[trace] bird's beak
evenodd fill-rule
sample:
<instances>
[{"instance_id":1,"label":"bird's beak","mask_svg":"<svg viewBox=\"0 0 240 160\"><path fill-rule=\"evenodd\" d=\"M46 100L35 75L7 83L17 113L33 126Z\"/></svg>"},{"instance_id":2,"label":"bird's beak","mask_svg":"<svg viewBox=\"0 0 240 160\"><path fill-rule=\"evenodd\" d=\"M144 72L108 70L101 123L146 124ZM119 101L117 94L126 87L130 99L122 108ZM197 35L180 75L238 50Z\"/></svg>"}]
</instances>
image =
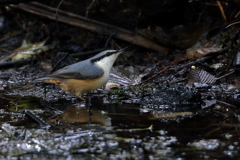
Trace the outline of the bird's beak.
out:
<instances>
[{"instance_id":1,"label":"bird's beak","mask_svg":"<svg viewBox=\"0 0 240 160\"><path fill-rule=\"evenodd\" d=\"M123 52L127 50L128 48L129 47L124 47L126 48L123 48L117 51L119 52Z\"/></svg>"}]
</instances>

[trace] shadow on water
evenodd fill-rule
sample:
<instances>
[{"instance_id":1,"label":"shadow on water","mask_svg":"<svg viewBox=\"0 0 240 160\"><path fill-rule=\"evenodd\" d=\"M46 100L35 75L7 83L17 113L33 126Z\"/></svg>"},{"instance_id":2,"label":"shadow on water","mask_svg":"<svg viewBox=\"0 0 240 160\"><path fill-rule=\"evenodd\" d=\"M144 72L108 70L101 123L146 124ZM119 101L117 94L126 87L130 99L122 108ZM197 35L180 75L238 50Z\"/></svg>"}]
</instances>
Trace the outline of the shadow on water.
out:
<instances>
[{"instance_id":1,"label":"shadow on water","mask_svg":"<svg viewBox=\"0 0 240 160\"><path fill-rule=\"evenodd\" d=\"M98 97L94 97L89 101L84 104L63 100L59 100L54 102L48 102L30 97L5 97L0 99L1 108L0 119L2 128L1 147L5 149L1 151L2 158L11 157L17 157L20 159L30 158L41 159L67 159L65 158L77 159L81 158L88 159L173 159L181 158L192 159L210 159L214 157L225 158L234 158L238 157L240 147L239 140L239 124L238 116L233 113L228 115L228 119L222 111L228 109L231 113L231 108L224 107L216 109L212 108L183 112L151 111L144 112L138 104L122 104L118 103L112 104L103 104L103 100ZM21 110L29 110L34 114L46 122L51 127L47 129L41 127L22 113ZM10 126L3 128L4 124L10 124Z\"/></svg>"}]
</instances>

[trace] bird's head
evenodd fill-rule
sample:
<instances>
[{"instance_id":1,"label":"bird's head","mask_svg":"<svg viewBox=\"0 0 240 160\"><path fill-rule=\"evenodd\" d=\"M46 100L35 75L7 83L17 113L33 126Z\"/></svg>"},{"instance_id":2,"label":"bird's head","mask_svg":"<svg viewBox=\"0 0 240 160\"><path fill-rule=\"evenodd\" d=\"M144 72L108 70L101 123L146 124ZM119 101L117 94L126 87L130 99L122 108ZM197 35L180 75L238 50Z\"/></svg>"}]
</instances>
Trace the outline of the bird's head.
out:
<instances>
[{"instance_id":1,"label":"bird's head","mask_svg":"<svg viewBox=\"0 0 240 160\"><path fill-rule=\"evenodd\" d=\"M101 52L90 59L91 63L95 63L96 64L102 68L105 69L105 68L109 68L109 70L110 70L113 64L119 55L127 49L125 48L124 48L120 50L108 50Z\"/></svg>"}]
</instances>

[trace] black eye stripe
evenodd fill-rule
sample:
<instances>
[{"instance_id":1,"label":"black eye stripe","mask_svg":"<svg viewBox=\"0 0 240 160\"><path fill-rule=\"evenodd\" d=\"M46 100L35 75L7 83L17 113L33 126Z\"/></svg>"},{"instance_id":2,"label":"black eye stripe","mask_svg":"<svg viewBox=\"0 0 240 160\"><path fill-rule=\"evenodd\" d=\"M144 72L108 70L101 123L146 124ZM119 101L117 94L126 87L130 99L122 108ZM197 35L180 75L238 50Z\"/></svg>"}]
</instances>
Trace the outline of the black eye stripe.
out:
<instances>
[{"instance_id":1,"label":"black eye stripe","mask_svg":"<svg viewBox=\"0 0 240 160\"><path fill-rule=\"evenodd\" d=\"M102 59L105 57L107 57L114 54L118 52L119 51L115 51L113 52L108 52L101 56L97 58L91 59L91 63L93 63Z\"/></svg>"}]
</instances>

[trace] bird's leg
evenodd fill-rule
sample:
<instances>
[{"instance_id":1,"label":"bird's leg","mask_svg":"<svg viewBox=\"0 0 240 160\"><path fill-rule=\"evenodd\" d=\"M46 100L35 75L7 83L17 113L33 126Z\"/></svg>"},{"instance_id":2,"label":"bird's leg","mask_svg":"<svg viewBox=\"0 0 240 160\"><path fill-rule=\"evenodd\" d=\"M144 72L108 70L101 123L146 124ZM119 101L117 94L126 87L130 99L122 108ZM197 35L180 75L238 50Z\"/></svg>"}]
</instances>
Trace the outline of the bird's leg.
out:
<instances>
[{"instance_id":1,"label":"bird's leg","mask_svg":"<svg viewBox=\"0 0 240 160\"><path fill-rule=\"evenodd\" d=\"M89 123L92 123L92 118L93 114L92 114L91 110L88 111L89 117Z\"/></svg>"},{"instance_id":2,"label":"bird's leg","mask_svg":"<svg viewBox=\"0 0 240 160\"><path fill-rule=\"evenodd\" d=\"M77 96L78 102L78 106L81 107L85 107L86 106L86 102L84 98L82 98L82 94L80 92Z\"/></svg>"},{"instance_id":3,"label":"bird's leg","mask_svg":"<svg viewBox=\"0 0 240 160\"><path fill-rule=\"evenodd\" d=\"M88 98L87 101L88 103L87 104L88 106L92 106L91 101L91 97L86 97Z\"/></svg>"},{"instance_id":4,"label":"bird's leg","mask_svg":"<svg viewBox=\"0 0 240 160\"><path fill-rule=\"evenodd\" d=\"M91 97L88 97L88 106L87 104L88 108L88 112L91 113L91 105L92 107L91 101Z\"/></svg>"},{"instance_id":5,"label":"bird's leg","mask_svg":"<svg viewBox=\"0 0 240 160\"><path fill-rule=\"evenodd\" d=\"M78 103L81 104L86 103L86 100L80 96L77 97L79 101Z\"/></svg>"}]
</instances>

